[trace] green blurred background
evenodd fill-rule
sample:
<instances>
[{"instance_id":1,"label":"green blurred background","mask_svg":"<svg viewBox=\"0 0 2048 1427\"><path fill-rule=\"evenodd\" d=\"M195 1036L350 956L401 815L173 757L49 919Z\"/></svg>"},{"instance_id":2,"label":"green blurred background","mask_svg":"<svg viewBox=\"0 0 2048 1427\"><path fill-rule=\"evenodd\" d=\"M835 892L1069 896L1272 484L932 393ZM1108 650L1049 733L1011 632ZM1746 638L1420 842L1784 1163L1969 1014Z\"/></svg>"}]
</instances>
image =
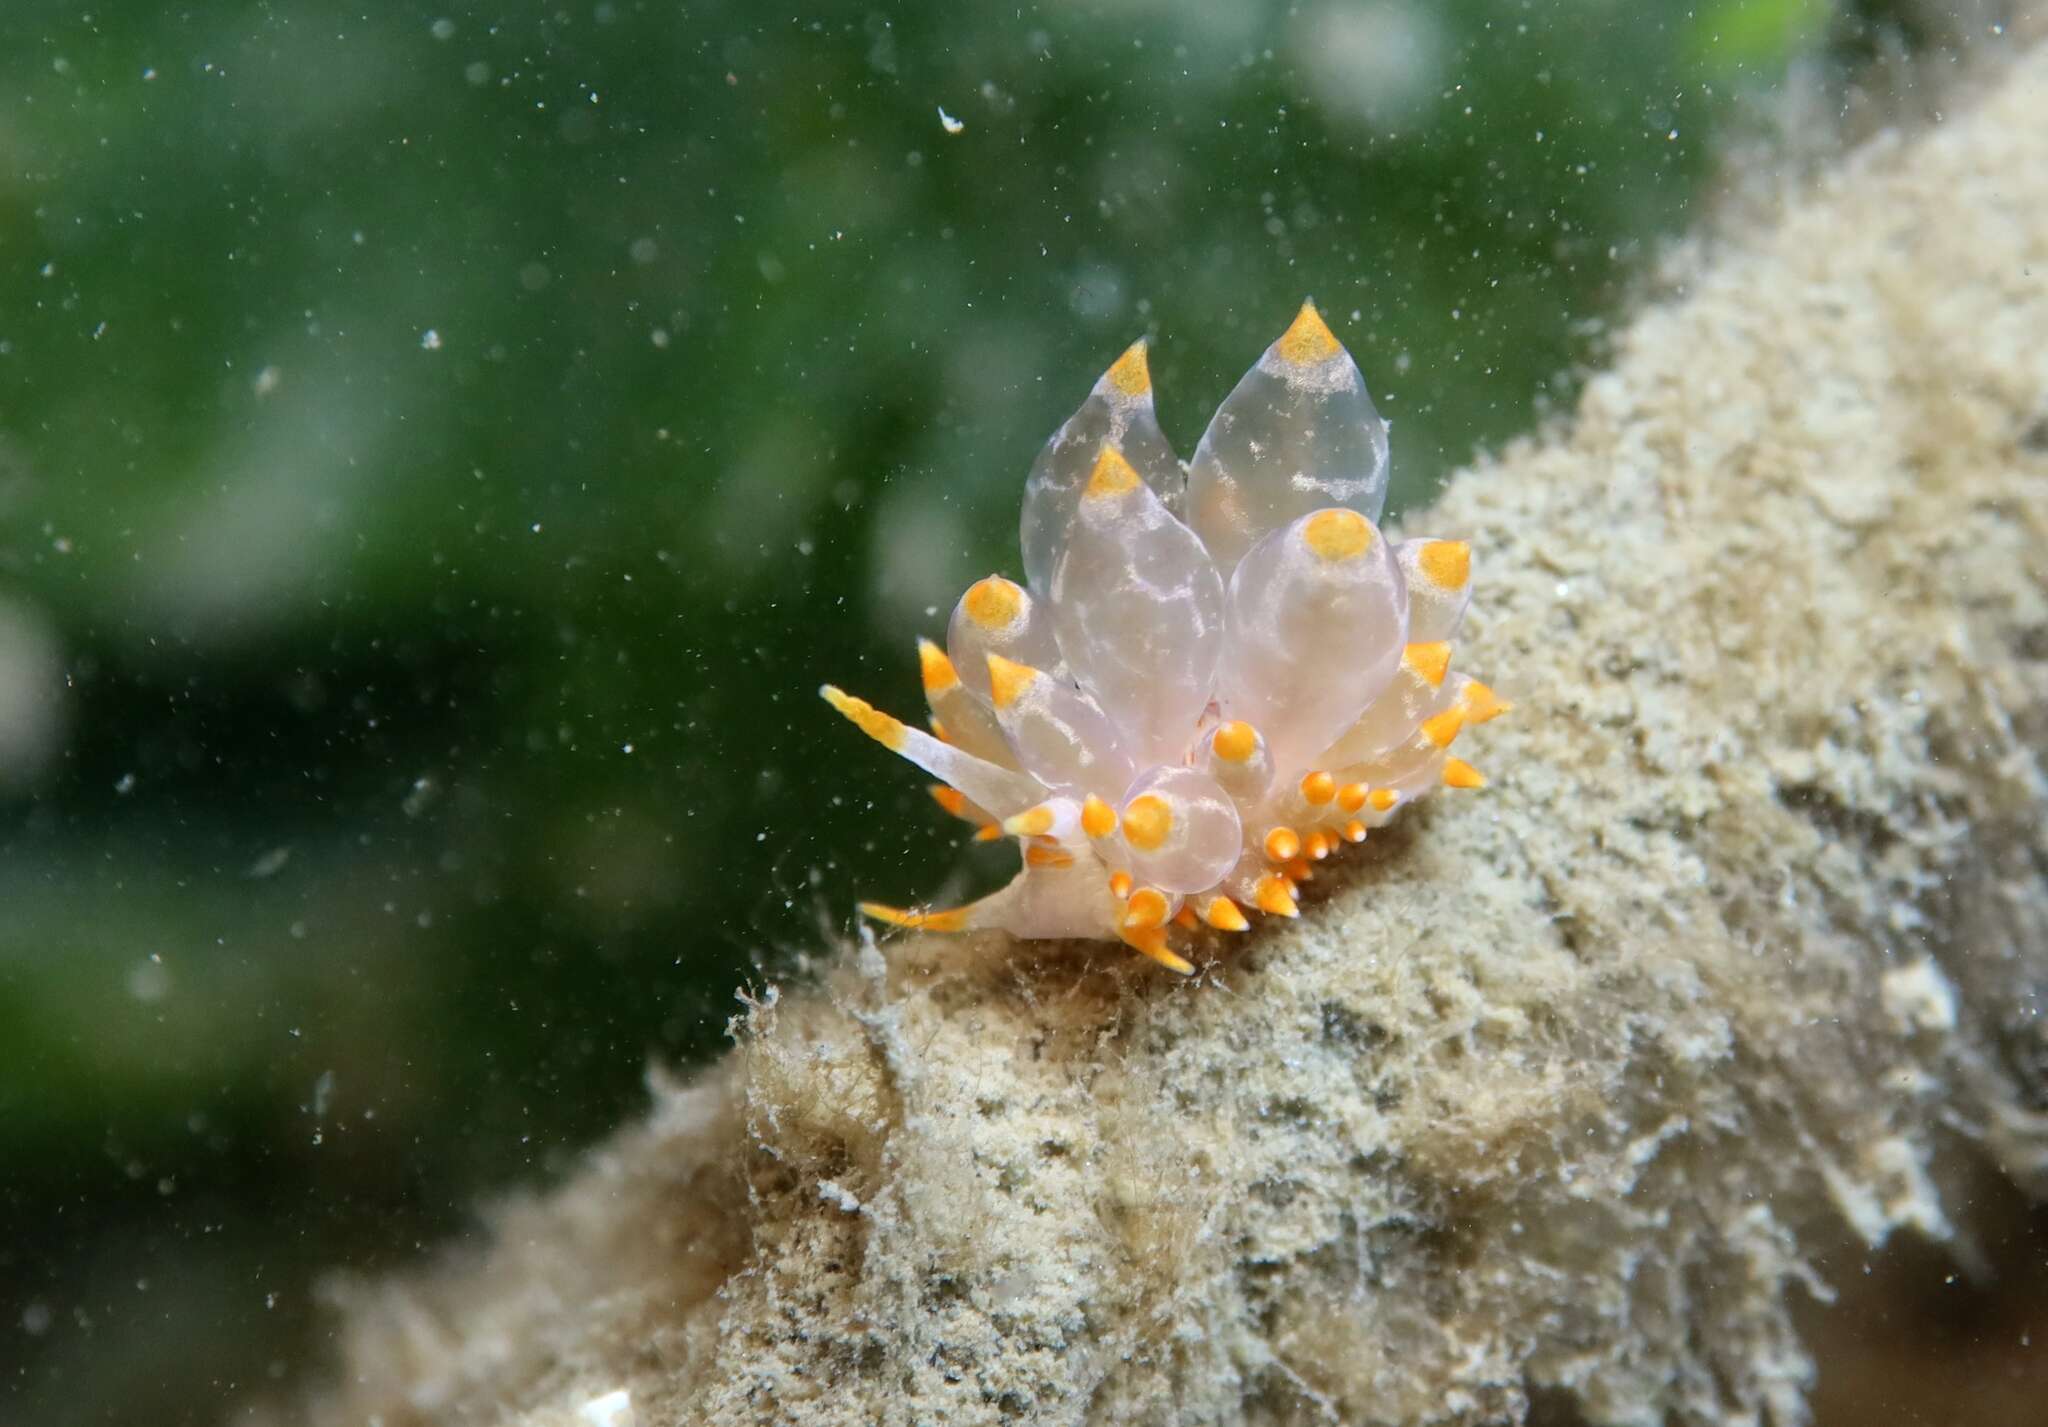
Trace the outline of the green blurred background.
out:
<instances>
[{"instance_id":1,"label":"green blurred background","mask_svg":"<svg viewBox=\"0 0 2048 1427\"><path fill-rule=\"evenodd\" d=\"M0 20L0 1420L207 1422L319 1361L318 1273L400 1263L471 1228L481 1196L545 1179L641 1102L644 1068L714 1055L737 984L790 976L848 925L854 895L943 896L992 879L1002 859L967 853L920 786L815 701L825 678L917 713L914 635L933 632L970 578L1015 564L1016 501L1032 454L1128 340L1149 335L1164 422L1180 450L1307 293L1329 314L1394 423L1395 509L1427 495L1446 470L1557 410L1666 241L1708 216L1742 138L1778 128L1795 91L1832 106L1874 56L1947 41L1906 6L1839 12L1820 0L989 4L764 7L745 3L59 5L13 0Z\"/></svg>"}]
</instances>

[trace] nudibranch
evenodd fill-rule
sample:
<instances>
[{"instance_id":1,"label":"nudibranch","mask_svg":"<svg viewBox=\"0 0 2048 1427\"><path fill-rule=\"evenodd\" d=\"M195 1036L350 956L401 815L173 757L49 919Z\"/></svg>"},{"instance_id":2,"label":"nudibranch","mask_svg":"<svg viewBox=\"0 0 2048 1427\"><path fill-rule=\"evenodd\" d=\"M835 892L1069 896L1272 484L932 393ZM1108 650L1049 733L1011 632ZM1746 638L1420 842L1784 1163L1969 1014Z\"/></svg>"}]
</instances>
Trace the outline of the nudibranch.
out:
<instances>
[{"instance_id":1,"label":"nudibranch","mask_svg":"<svg viewBox=\"0 0 2048 1427\"><path fill-rule=\"evenodd\" d=\"M921 731L828 684L820 694L864 732L935 777L932 796L985 840L1016 838L1025 865L1009 886L971 905L910 911L866 902L861 911L888 924L941 932L995 927L1022 938L1118 938L1177 973L1195 969L1170 943L1169 928L1247 931L1246 910L1290 918L1313 867L1438 787L1481 788L1483 776L1449 750L1461 731L1506 710L1487 686L1451 669L1452 644L1470 598L1470 545L1422 537L1391 544L1377 528L1388 481L1388 435L1355 363L1310 302L1225 399L1187 464L1178 461L1156 418L1144 341L1128 348L1038 455L1025 484L1020 525L1023 583L994 573L970 586L951 615L944 647L919 641L932 732Z\"/></svg>"}]
</instances>

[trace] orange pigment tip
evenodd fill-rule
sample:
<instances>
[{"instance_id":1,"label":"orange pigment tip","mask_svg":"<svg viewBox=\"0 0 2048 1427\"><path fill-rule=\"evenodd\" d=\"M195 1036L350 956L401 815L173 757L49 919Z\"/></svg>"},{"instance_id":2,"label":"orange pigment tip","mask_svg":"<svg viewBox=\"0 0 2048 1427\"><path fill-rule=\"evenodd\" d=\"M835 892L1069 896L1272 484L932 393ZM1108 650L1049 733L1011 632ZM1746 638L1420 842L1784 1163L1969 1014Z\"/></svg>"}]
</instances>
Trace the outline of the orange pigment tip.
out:
<instances>
[{"instance_id":1,"label":"orange pigment tip","mask_svg":"<svg viewBox=\"0 0 2048 1427\"><path fill-rule=\"evenodd\" d=\"M1490 687L1475 680L1466 685L1463 695L1463 704L1467 722L1474 724L1481 724L1512 710L1515 705L1498 697Z\"/></svg>"},{"instance_id":2,"label":"orange pigment tip","mask_svg":"<svg viewBox=\"0 0 2048 1427\"><path fill-rule=\"evenodd\" d=\"M1470 577L1470 544L1464 541L1435 540L1425 544L1419 554L1418 563L1421 570L1431 583L1445 590L1456 590L1464 587Z\"/></svg>"},{"instance_id":3,"label":"orange pigment tip","mask_svg":"<svg viewBox=\"0 0 2048 1427\"><path fill-rule=\"evenodd\" d=\"M1356 813L1365 805L1370 789L1364 781L1347 784L1337 794L1337 804L1346 813Z\"/></svg>"},{"instance_id":4,"label":"orange pigment tip","mask_svg":"<svg viewBox=\"0 0 2048 1427\"><path fill-rule=\"evenodd\" d=\"M1391 810L1399 800L1399 795L1392 789L1384 788L1373 790L1367 800L1375 811L1384 812Z\"/></svg>"},{"instance_id":5,"label":"orange pigment tip","mask_svg":"<svg viewBox=\"0 0 2048 1427\"><path fill-rule=\"evenodd\" d=\"M1477 769L1462 759L1452 758L1446 761L1443 771L1443 782L1448 786L1460 789L1478 789L1486 786L1486 779Z\"/></svg>"},{"instance_id":6,"label":"orange pigment tip","mask_svg":"<svg viewBox=\"0 0 2048 1427\"><path fill-rule=\"evenodd\" d=\"M1300 784L1300 790L1304 798L1312 805L1328 804L1337 794L1338 786L1333 775L1327 771L1317 770L1304 776Z\"/></svg>"},{"instance_id":7,"label":"orange pigment tip","mask_svg":"<svg viewBox=\"0 0 2048 1427\"><path fill-rule=\"evenodd\" d=\"M1310 299L1304 301L1295 319L1275 345L1282 360L1296 366L1307 366L1319 363L1339 354L1343 349Z\"/></svg>"},{"instance_id":8,"label":"orange pigment tip","mask_svg":"<svg viewBox=\"0 0 2048 1427\"><path fill-rule=\"evenodd\" d=\"M1074 857L1060 849L1056 844L1050 845L1033 844L1025 850L1025 863L1027 867L1038 868L1064 869L1074 866Z\"/></svg>"},{"instance_id":9,"label":"orange pigment tip","mask_svg":"<svg viewBox=\"0 0 2048 1427\"><path fill-rule=\"evenodd\" d=\"M1131 344L1106 373L1109 382L1118 392L1127 397L1144 396L1152 390L1147 355L1147 342L1142 338Z\"/></svg>"},{"instance_id":10,"label":"orange pigment tip","mask_svg":"<svg viewBox=\"0 0 2048 1427\"><path fill-rule=\"evenodd\" d=\"M963 599L963 607L970 620L981 629L992 631L1007 627L1018 618L1023 606L1023 591L1017 584L999 575L991 575L971 586Z\"/></svg>"},{"instance_id":11,"label":"orange pigment tip","mask_svg":"<svg viewBox=\"0 0 2048 1427\"><path fill-rule=\"evenodd\" d=\"M948 657L938 646L928 639L920 639L918 643L922 682L927 695L940 694L957 685L960 681L956 670Z\"/></svg>"},{"instance_id":12,"label":"orange pigment tip","mask_svg":"<svg viewBox=\"0 0 2048 1427\"><path fill-rule=\"evenodd\" d=\"M1240 932L1248 930L1249 924L1242 911L1229 897L1219 895L1209 899L1201 911L1201 918L1209 925L1223 931Z\"/></svg>"},{"instance_id":13,"label":"orange pigment tip","mask_svg":"<svg viewBox=\"0 0 2048 1427\"><path fill-rule=\"evenodd\" d=\"M820 687L820 697L869 736L892 750L899 748L904 740L905 729L900 721L876 709L866 701L847 694L835 686L827 684Z\"/></svg>"},{"instance_id":14,"label":"orange pigment tip","mask_svg":"<svg viewBox=\"0 0 2048 1427\"><path fill-rule=\"evenodd\" d=\"M1320 831L1310 832L1304 843L1304 850L1307 856L1314 860L1322 860L1328 857L1333 848L1330 840L1326 834Z\"/></svg>"},{"instance_id":15,"label":"orange pigment tip","mask_svg":"<svg viewBox=\"0 0 2048 1427\"><path fill-rule=\"evenodd\" d=\"M1116 831L1118 824L1117 816L1113 808L1096 795L1090 794L1084 802L1081 813L1081 825L1085 834L1093 840L1107 837Z\"/></svg>"},{"instance_id":16,"label":"orange pigment tip","mask_svg":"<svg viewBox=\"0 0 2048 1427\"><path fill-rule=\"evenodd\" d=\"M1272 915L1292 918L1299 916L1299 909L1291 890L1283 878L1269 876L1260 879L1255 889L1254 896L1255 905L1263 912Z\"/></svg>"},{"instance_id":17,"label":"orange pigment tip","mask_svg":"<svg viewBox=\"0 0 2048 1427\"><path fill-rule=\"evenodd\" d=\"M1012 836L1041 836L1051 831L1055 821L1055 811L1048 805L1040 805L1006 818L1002 824L1003 833Z\"/></svg>"},{"instance_id":18,"label":"orange pigment tip","mask_svg":"<svg viewBox=\"0 0 2048 1427\"><path fill-rule=\"evenodd\" d=\"M1352 843L1359 843L1366 840L1368 830L1363 822L1355 818L1346 823L1343 829L1343 836Z\"/></svg>"},{"instance_id":19,"label":"orange pigment tip","mask_svg":"<svg viewBox=\"0 0 2048 1427\"><path fill-rule=\"evenodd\" d=\"M1120 900L1130 898L1133 890L1133 880L1128 872L1119 871L1112 874L1109 880L1109 889L1114 897Z\"/></svg>"},{"instance_id":20,"label":"orange pigment tip","mask_svg":"<svg viewBox=\"0 0 2048 1427\"><path fill-rule=\"evenodd\" d=\"M1168 918L1170 904L1166 895L1158 889L1147 887L1135 890L1127 901L1123 915L1123 928L1140 930L1164 926Z\"/></svg>"},{"instance_id":21,"label":"orange pigment tip","mask_svg":"<svg viewBox=\"0 0 2048 1427\"><path fill-rule=\"evenodd\" d=\"M1132 800L1125 808L1121 822L1125 839L1133 848L1146 852L1155 852L1164 846L1172 831L1174 819L1172 809L1165 799L1154 793L1145 793Z\"/></svg>"},{"instance_id":22,"label":"orange pigment tip","mask_svg":"<svg viewBox=\"0 0 2048 1427\"><path fill-rule=\"evenodd\" d=\"M981 826L975 834L974 840L980 842L990 842L998 840L1004 835L1001 827L993 821Z\"/></svg>"},{"instance_id":23,"label":"orange pigment tip","mask_svg":"<svg viewBox=\"0 0 2048 1427\"><path fill-rule=\"evenodd\" d=\"M1231 721L1218 728L1212 738L1212 747L1217 757L1229 763L1242 763L1256 753L1258 737L1252 725L1242 721Z\"/></svg>"},{"instance_id":24,"label":"orange pigment tip","mask_svg":"<svg viewBox=\"0 0 2048 1427\"><path fill-rule=\"evenodd\" d=\"M1302 539L1307 548L1325 562L1336 564L1351 560L1364 553L1372 544L1374 528L1361 514L1345 508L1320 510L1312 515L1302 529Z\"/></svg>"},{"instance_id":25,"label":"orange pigment tip","mask_svg":"<svg viewBox=\"0 0 2048 1427\"><path fill-rule=\"evenodd\" d=\"M1297 857L1301 849L1301 839L1293 829L1283 826L1274 828L1266 834L1263 845L1267 857L1274 862L1284 862Z\"/></svg>"},{"instance_id":26,"label":"orange pigment tip","mask_svg":"<svg viewBox=\"0 0 2048 1427\"><path fill-rule=\"evenodd\" d=\"M1283 871L1292 882L1299 884L1313 880L1314 874L1311 863L1306 858L1297 858L1285 864Z\"/></svg>"},{"instance_id":27,"label":"orange pigment tip","mask_svg":"<svg viewBox=\"0 0 2048 1427\"><path fill-rule=\"evenodd\" d=\"M929 787L930 794L942 809L955 817L965 817L966 798L960 791L945 784L934 784Z\"/></svg>"},{"instance_id":28,"label":"orange pigment tip","mask_svg":"<svg viewBox=\"0 0 2048 1427\"><path fill-rule=\"evenodd\" d=\"M991 653L986 656L991 684L992 702L997 709L1007 708L1019 698L1039 676L1039 671L1027 665L1009 660L998 654Z\"/></svg>"},{"instance_id":29,"label":"orange pigment tip","mask_svg":"<svg viewBox=\"0 0 2048 1427\"><path fill-rule=\"evenodd\" d=\"M1104 443L1083 493L1084 500L1103 500L1125 494L1138 488L1143 480L1115 445Z\"/></svg>"},{"instance_id":30,"label":"orange pigment tip","mask_svg":"<svg viewBox=\"0 0 2048 1427\"><path fill-rule=\"evenodd\" d=\"M1163 926L1140 930L1123 930L1120 935L1125 942L1162 966L1183 976L1192 976L1195 971L1194 966L1169 948Z\"/></svg>"},{"instance_id":31,"label":"orange pigment tip","mask_svg":"<svg viewBox=\"0 0 2048 1427\"><path fill-rule=\"evenodd\" d=\"M1406 665L1433 687L1440 687L1448 671L1451 655L1451 644L1446 641L1424 643L1412 643L1405 646L1403 658Z\"/></svg>"},{"instance_id":32,"label":"orange pigment tip","mask_svg":"<svg viewBox=\"0 0 2048 1427\"><path fill-rule=\"evenodd\" d=\"M1174 924L1190 931L1199 930L1201 924L1191 908L1183 906L1172 919Z\"/></svg>"},{"instance_id":33,"label":"orange pigment tip","mask_svg":"<svg viewBox=\"0 0 2048 1427\"><path fill-rule=\"evenodd\" d=\"M1431 744L1439 749L1446 748L1456 739L1465 721L1465 713L1462 707L1453 706L1433 716L1422 723L1420 731Z\"/></svg>"}]
</instances>

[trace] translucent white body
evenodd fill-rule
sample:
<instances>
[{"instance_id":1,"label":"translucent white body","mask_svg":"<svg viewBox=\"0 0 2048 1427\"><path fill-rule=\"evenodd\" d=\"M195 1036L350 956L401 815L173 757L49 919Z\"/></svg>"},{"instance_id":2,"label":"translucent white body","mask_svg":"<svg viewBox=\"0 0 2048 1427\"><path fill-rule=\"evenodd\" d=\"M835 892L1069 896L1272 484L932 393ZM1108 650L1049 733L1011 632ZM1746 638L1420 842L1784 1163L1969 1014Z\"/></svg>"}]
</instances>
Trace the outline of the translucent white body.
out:
<instances>
[{"instance_id":1,"label":"translucent white body","mask_svg":"<svg viewBox=\"0 0 2048 1427\"><path fill-rule=\"evenodd\" d=\"M1180 465L1156 419L1144 342L1135 343L1099 380L1082 405L1042 449L1027 478L1020 518L1020 545L1028 585L1037 592L1048 589L1076 511L1103 447L1117 448L1142 480L1172 510L1179 511L1184 484Z\"/></svg>"},{"instance_id":2,"label":"translucent white body","mask_svg":"<svg viewBox=\"0 0 2048 1427\"><path fill-rule=\"evenodd\" d=\"M1240 561L1231 579L1220 703L1224 716L1249 722L1265 737L1278 766L1300 765L1340 735L1390 680L1407 640L1406 588L1387 542L1367 519L1346 509L1307 514L1264 536Z\"/></svg>"},{"instance_id":3,"label":"translucent white body","mask_svg":"<svg viewBox=\"0 0 2048 1427\"><path fill-rule=\"evenodd\" d=\"M1115 447L1104 447L1102 472L1079 503L1066 549L1060 554L1048 604L1058 645L1070 669L1116 727L1120 738L1140 763L1179 761L1186 751L1191 731L1210 699L1224 636L1222 580L1200 541L1134 473L1117 480Z\"/></svg>"},{"instance_id":4,"label":"translucent white body","mask_svg":"<svg viewBox=\"0 0 2048 1427\"><path fill-rule=\"evenodd\" d=\"M1049 790L1109 798L1118 795L1129 780L1134 767L1113 726L1091 699L1060 679L1027 666L994 664L995 692L995 713L1003 732L1023 769Z\"/></svg>"},{"instance_id":5,"label":"translucent white body","mask_svg":"<svg viewBox=\"0 0 2048 1427\"><path fill-rule=\"evenodd\" d=\"M1215 414L1189 466L1188 501L1191 522L1220 565L1228 570L1265 533L1319 508L1344 507L1377 522L1383 508L1389 477L1388 435L1353 360L1309 307L1243 378Z\"/></svg>"},{"instance_id":6,"label":"translucent white body","mask_svg":"<svg viewBox=\"0 0 2048 1427\"><path fill-rule=\"evenodd\" d=\"M1198 892L1216 886L1241 857L1243 841L1241 820L1236 804L1222 786L1209 776L1182 765L1151 768L1132 783L1120 808L1123 848L1132 875L1141 883L1176 893Z\"/></svg>"},{"instance_id":7,"label":"translucent white body","mask_svg":"<svg viewBox=\"0 0 2048 1427\"><path fill-rule=\"evenodd\" d=\"M1195 969L1174 945L1184 928L1245 931L1248 911L1291 917L1311 868L1441 785L1476 788L1484 779L1449 750L1461 731L1507 709L1479 682L1450 671L1454 639L1469 599L1469 546L1429 538L1390 544L1376 525L1387 483L1387 434L1351 358L1307 304L1220 408L1190 465L1182 520L1180 469L1156 421L1142 342L1125 353L1040 454L1027 482L1021 526L1026 585L992 576L971 588L951 617L946 651L920 646L937 737L925 735L828 686L824 696L870 735L943 780L934 795L950 812L1019 841L1026 867L1002 892L966 906L931 912L863 904L867 913L892 924L948 931L995 927L1023 937L1117 937L1177 972Z\"/></svg>"}]
</instances>

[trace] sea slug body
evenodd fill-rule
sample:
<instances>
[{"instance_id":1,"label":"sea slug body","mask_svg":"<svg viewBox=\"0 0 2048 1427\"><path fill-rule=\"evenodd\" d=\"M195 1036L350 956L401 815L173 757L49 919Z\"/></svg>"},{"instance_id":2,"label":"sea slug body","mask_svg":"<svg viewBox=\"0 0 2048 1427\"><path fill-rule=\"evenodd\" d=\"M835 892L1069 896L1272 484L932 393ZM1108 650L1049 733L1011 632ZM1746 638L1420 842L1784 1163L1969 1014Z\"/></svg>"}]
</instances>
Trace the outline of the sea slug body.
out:
<instances>
[{"instance_id":1,"label":"sea slug body","mask_svg":"<svg viewBox=\"0 0 2048 1427\"><path fill-rule=\"evenodd\" d=\"M1353 360L1310 302L1224 401L1185 468L1158 427L1143 341L1124 352L1040 453L1026 482L1020 526L1024 583L993 574L970 587L951 616L945 645L919 644L932 733L920 731L827 684L821 695L871 737L935 776L934 799L986 838L1016 838L1025 867L1005 889L961 908L910 911L864 902L864 913L893 925L939 931L997 928L1023 938L1118 938L1182 975L1195 969L1170 943L1169 928L1247 931L1246 910L1292 918L1311 868L1441 785L1478 789L1485 779L1449 750L1462 730L1507 710L1487 686L1451 669L1452 644L1470 597L1470 548L1464 541L1423 538L1390 544L1377 527L1388 479L1388 435Z\"/></svg>"}]
</instances>

